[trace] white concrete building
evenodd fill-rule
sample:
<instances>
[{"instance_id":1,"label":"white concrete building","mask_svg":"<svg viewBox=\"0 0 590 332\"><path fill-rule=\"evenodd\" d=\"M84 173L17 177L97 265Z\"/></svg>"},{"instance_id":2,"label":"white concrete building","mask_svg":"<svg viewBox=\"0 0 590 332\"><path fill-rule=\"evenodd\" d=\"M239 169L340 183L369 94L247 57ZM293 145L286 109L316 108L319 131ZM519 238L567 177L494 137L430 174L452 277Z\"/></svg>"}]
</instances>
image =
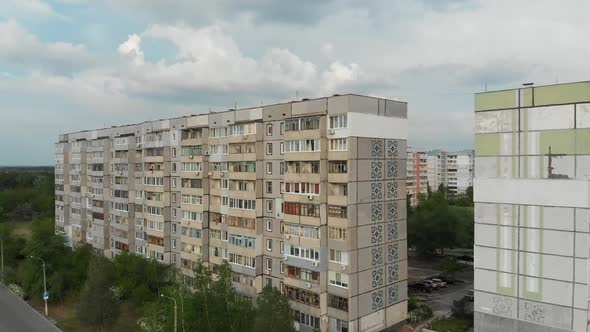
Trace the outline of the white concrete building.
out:
<instances>
[{"instance_id":1,"label":"white concrete building","mask_svg":"<svg viewBox=\"0 0 590 332\"><path fill-rule=\"evenodd\" d=\"M475 215L475 304L475 331L566 331L587 332L589 319L590 229L590 82L524 88L475 94L475 149L476 163L474 187Z\"/></svg>"}]
</instances>

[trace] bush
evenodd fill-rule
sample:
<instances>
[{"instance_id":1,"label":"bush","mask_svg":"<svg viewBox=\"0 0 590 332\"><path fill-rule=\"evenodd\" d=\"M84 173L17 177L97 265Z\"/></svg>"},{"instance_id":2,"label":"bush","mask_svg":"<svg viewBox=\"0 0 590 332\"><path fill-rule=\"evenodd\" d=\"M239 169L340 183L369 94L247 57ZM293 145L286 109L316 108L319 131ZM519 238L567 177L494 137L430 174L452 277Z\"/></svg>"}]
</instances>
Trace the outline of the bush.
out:
<instances>
[{"instance_id":1,"label":"bush","mask_svg":"<svg viewBox=\"0 0 590 332\"><path fill-rule=\"evenodd\" d=\"M432 317L433 315L432 309L429 305L425 304L418 304L415 310L410 311L408 317L409 315L408 320L410 324L414 324L418 322L426 320Z\"/></svg>"},{"instance_id":2,"label":"bush","mask_svg":"<svg viewBox=\"0 0 590 332\"><path fill-rule=\"evenodd\" d=\"M8 287L10 290L20 298L23 299L25 298L25 294L23 288L16 284L13 283L8 286Z\"/></svg>"},{"instance_id":3,"label":"bush","mask_svg":"<svg viewBox=\"0 0 590 332\"><path fill-rule=\"evenodd\" d=\"M467 321L459 319L449 318L451 319L445 319L437 321L431 324L430 328L436 331L443 332L464 332L469 329L470 325Z\"/></svg>"}]
</instances>

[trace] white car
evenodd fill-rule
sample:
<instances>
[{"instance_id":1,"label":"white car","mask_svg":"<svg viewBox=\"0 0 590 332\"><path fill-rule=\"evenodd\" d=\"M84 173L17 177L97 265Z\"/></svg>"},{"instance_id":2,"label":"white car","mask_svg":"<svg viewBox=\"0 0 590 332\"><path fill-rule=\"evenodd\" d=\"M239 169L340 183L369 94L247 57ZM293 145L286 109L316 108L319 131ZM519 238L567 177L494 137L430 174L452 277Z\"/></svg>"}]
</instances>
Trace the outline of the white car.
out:
<instances>
[{"instance_id":1,"label":"white car","mask_svg":"<svg viewBox=\"0 0 590 332\"><path fill-rule=\"evenodd\" d=\"M438 288L445 288L446 286L446 282L442 281L441 279L435 278L430 281Z\"/></svg>"}]
</instances>

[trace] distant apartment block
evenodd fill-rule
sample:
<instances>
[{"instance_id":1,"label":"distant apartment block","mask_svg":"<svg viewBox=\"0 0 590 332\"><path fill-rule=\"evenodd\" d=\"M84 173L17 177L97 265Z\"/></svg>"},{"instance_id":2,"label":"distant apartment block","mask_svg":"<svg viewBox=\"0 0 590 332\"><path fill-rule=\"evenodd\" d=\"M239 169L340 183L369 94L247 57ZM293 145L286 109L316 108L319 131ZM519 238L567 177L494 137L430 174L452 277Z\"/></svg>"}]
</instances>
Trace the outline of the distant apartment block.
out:
<instances>
[{"instance_id":1,"label":"distant apartment block","mask_svg":"<svg viewBox=\"0 0 590 332\"><path fill-rule=\"evenodd\" d=\"M475 218L475 331L588 331L589 313L590 183L590 82L542 86L481 93L475 95L475 140L476 170L474 184Z\"/></svg>"},{"instance_id":2,"label":"distant apartment block","mask_svg":"<svg viewBox=\"0 0 590 332\"><path fill-rule=\"evenodd\" d=\"M421 194L427 194L428 188L428 179L427 175L428 170L427 166L426 151L424 150L413 148L407 148L407 155L406 170L407 174L406 189L412 206L416 206L419 202L418 196Z\"/></svg>"},{"instance_id":3,"label":"distant apartment block","mask_svg":"<svg viewBox=\"0 0 590 332\"><path fill-rule=\"evenodd\" d=\"M201 259L214 271L225 260L234 270L234 285L240 293L253 297L267 284L280 288L288 298L295 313L296 325L300 331L376 331L402 325L407 316L406 176L407 105L403 102L353 95L336 95L331 97L176 118L60 135L56 148L56 232L64 235L71 247L89 243L97 254L112 257L126 251L177 266L190 282L196 262Z\"/></svg>"},{"instance_id":4,"label":"distant apartment block","mask_svg":"<svg viewBox=\"0 0 590 332\"><path fill-rule=\"evenodd\" d=\"M473 185L474 167L474 155L472 150L467 150L456 152L448 152L441 150L429 150L414 148L408 148L406 168L407 176L406 187L412 206L416 206L419 202L417 197L421 194L427 194L429 186L431 191L435 192L442 183L450 197L467 193L467 189Z\"/></svg>"}]
</instances>

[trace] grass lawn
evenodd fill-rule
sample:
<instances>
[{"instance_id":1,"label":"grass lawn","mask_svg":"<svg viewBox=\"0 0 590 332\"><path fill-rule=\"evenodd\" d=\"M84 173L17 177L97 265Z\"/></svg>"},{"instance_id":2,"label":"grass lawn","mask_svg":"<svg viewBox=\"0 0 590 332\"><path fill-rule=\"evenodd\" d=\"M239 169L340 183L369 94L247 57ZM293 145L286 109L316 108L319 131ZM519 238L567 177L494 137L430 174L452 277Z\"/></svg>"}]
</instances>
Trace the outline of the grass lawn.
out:
<instances>
[{"instance_id":1,"label":"grass lawn","mask_svg":"<svg viewBox=\"0 0 590 332\"><path fill-rule=\"evenodd\" d=\"M438 332L464 332L468 330L470 326L468 322L464 320L452 318L440 320L433 323L430 329L434 330Z\"/></svg>"},{"instance_id":2,"label":"grass lawn","mask_svg":"<svg viewBox=\"0 0 590 332\"><path fill-rule=\"evenodd\" d=\"M29 240L31 237L31 229L32 221L11 221L5 223L13 230L13 234L18 237L24 238L25 240Z\"/></svg>"},{"instance_id":3,"label":"grass lawn","mask_svg":"<svg viewBox=\"0 0 590 332\"><path fill-rule=\"evenodd\" d=\"M94 332L98 330L90 327L84 327L77 318L75 310L77 305L76 300L69 300L62 304L50 304L49 309L49 315L50 319L57 322L57 326L65 332ZM109 331L118 332L124 332L135 331L137 326L136 324L139 314L129 302L123 302L121 305L119 318L114 326L108 329ZM44 305L42 301L33 301L31 304L41 313L43 313Z\"/></svg>"}]
</instances>

